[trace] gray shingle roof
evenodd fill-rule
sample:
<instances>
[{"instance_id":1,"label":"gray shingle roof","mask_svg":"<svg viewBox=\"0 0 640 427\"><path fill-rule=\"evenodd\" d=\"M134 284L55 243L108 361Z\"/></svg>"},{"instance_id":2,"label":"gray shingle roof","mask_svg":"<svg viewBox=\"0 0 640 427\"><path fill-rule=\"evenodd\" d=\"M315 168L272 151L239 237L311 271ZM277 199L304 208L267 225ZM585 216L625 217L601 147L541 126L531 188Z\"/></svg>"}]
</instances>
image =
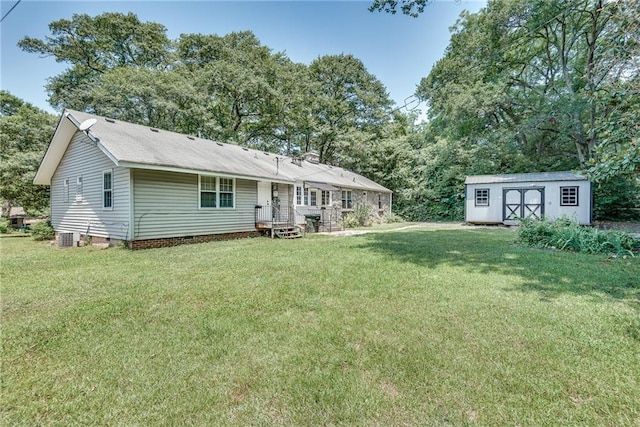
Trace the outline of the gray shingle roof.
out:
<instances>
[{"instance_id":1,"label":"gray shingle roof","mask_svg":"<svg viewBox=\"0 0 640 427\"><path fill-rule=\"evenodd\" d=\"M186 171L218 173L251 178L290 182L297 181L307 181L322 182L341 187L378 191L390 192L390 190L363 176L338 167L304 161L300 165L293 163L291 159L283 156L251 149L232 144L216 142L173 132L106 118L78 111L66 110L78 124L93 118L98 120L89 130L91 135L99 140L99 144L121 165L133 167L139 166L182 169Z\"/></svg>"},{"instance_id":2,"label":"gray shingle roof","mask_svg":"<svg viewBox=\"0 0 640 427\"><path fill-rule=\"evenodd\" d=\"M479 184L502 183L540 182L547 181L583 181L589 179L585 176L569 171L562 171L560 172L543 172L531 173L511 174L489 175L484 175L468 176L465 181L465 184Z\"/></svg>"}]
</instances>

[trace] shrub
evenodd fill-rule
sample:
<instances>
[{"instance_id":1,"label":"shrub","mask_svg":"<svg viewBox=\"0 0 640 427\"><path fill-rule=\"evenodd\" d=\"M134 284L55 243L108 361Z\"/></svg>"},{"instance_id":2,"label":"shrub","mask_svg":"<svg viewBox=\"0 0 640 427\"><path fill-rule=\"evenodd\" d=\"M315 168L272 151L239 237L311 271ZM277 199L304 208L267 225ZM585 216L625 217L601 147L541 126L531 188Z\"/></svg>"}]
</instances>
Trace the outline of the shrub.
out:
<instances>
[{"instance_id":1,"label":"shrub","mask_svg":"<svg viewBox=\"0 0 640 427\"><path fill-rule=\"evenodd\" d=\"M612 230L604 231L594 228L581 226L578 222L565 217L553 221L525 219L521 223L518 233L518 241L527 245L532 246L586 253L599 253L621 255L633 255L633 252L638 250L637 243L628 233Z\"/></svg>"},{"instance_id":2,"label":"shrub","mask_svg":"<svg viewBox=\"0 0 640 427\"><path fill-rule=\"evenodd\" d=\"M0 220L0 234L5 234L9 232L10 230L9 222L6 220Z\"/></svg>"},{"instance_id":3,"label":"shrub","mask_svg":"<svg viewBox=\"0 0 640 427\"><path fill-rule=\"evenodd\" d=\"M404 219L400 216L392 212L388 215L384 216L383 221L385 223L397 223L404 222Z\"/></svg>"},{"instance_id":4,"label":"shrub","mask_svg":"<svg viewBox=\"0 0 640 427\"><path fill-rule=\"evenodd\" d=\"M359 223L357 218L355 214L353 213L349 213L343 216L342 225L346 228L355 228L359 226Z\"/></svg>"},{"instance_id":5,"label":"shrub","mask_svg":"<svg viewBox=\"0 0 640 427\"><path fill-rule=\"evenodd\" d=\"M355 204L354 211L344 216L343 221L343 225L347 228L352 228L362 226L368 226L372 224L373 218L374 209L370 204L364 203Z\"/></svg>"},{"instance_id":6,"label":"shrub","mask_svg":"<svg viewBox=\"0 0 640 427\"><path fill-rule=\"evenodd\" d=\"M31 230L32 238L37 241L51 240L54 238L55 234L54 230L49 221L41 221L31 225L30 230Z\"/></svg>"}]
</instances>

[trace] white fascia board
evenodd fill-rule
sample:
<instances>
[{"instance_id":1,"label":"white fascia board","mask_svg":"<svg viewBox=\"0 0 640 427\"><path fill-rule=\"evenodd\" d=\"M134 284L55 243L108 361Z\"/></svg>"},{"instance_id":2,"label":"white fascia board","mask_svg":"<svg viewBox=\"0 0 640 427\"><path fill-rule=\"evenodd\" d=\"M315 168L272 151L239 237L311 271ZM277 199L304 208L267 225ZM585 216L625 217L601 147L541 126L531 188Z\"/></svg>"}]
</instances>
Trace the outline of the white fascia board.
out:
<instances>
[{"instance_id":1,"label":"white fascia board","mask_svg":"<svg viewBox=\"0 0 640 427\"><path fill-rule=\"evenodd\" d=\"M273 178L258 176L241 175L210 171L205 171L169 166L144 164L131 162L119 161L116 165L123 167L138 169L183 173L205 175L229 178L243 179L255 181L263 181L287 184L292 184L296 181L277 178Z\"/></svg>"},{"instance_id":2,"label":"white fascia board","mask_svg":"<svg viewBox=\"0 0 640 427\"><path fill-rule=\"evenodd\" d=\"M52 177L56 170L77 128L73 122L69 118L69 113L65 112L61 117L51 140L34 178L33 183L39 185L50 185Z\"/></svg>"}]
</instances>

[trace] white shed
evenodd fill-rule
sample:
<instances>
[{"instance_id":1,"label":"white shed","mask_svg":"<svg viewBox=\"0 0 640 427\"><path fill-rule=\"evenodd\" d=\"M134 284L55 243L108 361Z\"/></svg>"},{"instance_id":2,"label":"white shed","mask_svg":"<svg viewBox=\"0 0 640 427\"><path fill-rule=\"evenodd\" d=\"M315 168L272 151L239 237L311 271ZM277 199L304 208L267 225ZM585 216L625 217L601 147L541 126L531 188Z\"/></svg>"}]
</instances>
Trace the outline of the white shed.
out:
<instances>
[{"instance_id":1,"label":"white shed","mask_svg":"<svg viewBox=\"0 0 640 427\"><path fill-rule=\"evenodd\" d=\"M510 224L522 218L553 219L563 216L575 219L581 224L588 225L592 223L592 187L587 177L568 171L550 172L515 174L468 176L465 181L465 222L475 224Z\"/></svg>"}]
</instances>

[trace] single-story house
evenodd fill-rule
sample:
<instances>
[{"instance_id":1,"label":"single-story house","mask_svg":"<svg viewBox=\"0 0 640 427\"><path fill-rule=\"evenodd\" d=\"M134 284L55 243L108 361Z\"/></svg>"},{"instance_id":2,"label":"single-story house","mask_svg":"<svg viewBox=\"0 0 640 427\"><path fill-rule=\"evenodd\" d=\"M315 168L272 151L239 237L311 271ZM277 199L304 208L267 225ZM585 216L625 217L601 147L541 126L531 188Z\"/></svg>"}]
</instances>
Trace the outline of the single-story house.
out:
<instances>
[{"instance_id":1,"label":"single-story house","mask_svg":"<svg viewBox=\"0 0 640 427\"><path fill-rule=\"evenodd\" d=\"M134 124L81 112L65 109L33 182L51 187L51 221L57 236L64 232L66 241L73 232L73 242L91 237L93 242L110 243L122 242L134 249L246 236L265 230L282 237L298 236L301 229L329 231L336 228L343 215L352 211L358 203L369 203L379 216L391 214L392 191L365 177L339 167L319 163L315 155L289 157Z\"/></svg>"},{"instance_id":2,"label":"single-story house","mask_svg":"<svg viewBox=\"0 0 640 427\"><path fill-rule=\"evenodd\" d=\"M552 220L562 216L573 218L583 225L592 224L592 209L593 203L592 186L587 177L568 171L562 172L551 172L493 175L468 176L465 181L465 222L473 224L513 224L523 218L546 219Z\"/></svg>"}]
</instances>

